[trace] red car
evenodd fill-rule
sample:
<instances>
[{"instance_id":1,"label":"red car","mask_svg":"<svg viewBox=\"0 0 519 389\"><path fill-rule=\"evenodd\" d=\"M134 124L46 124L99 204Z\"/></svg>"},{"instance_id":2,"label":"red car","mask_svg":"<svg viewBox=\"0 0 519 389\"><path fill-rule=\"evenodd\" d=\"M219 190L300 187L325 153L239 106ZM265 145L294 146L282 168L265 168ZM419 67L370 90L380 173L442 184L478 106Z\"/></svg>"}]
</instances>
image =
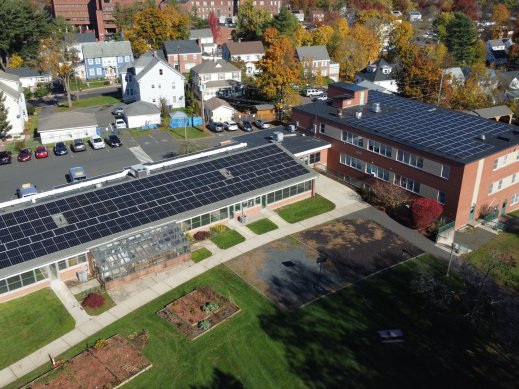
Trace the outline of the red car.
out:
<instances>
[{"instance_id":1,"label":"red car","mask_svg":"<svg viewBox=\"0 0 519 389\"><path fill-rule=\"evenodd\" d=\"M48 153L47 149L43 146L38 146L35 151L35 155L36 159L48 158Z\"/></svg>"},{"instance_id":2,"label":"red car","mask_svg":"<svg viewBox=\"0 0 519 389\"><path fill-rule=\"evenodd\" d=\"M17 158L18 162L23 162L30 161L32 157L32 150L27 148L21 150Z\"/></svg>"}]
</instances>

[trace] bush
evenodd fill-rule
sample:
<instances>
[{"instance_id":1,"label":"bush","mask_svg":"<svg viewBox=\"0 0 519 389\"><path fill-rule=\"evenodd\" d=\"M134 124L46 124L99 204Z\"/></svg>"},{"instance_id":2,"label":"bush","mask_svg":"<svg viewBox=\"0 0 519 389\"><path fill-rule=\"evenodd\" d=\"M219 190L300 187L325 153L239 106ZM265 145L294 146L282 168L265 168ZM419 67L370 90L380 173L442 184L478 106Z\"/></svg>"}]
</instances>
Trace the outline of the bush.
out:
<instances>
[{"instance_id":1,"label":"bush","mask_svg":"<svg viewBox=\"0 0 519 389\"><path fill-rule=\"evenodd\" d=\"M197 232L194 234L194 239L198 241L202 241L210 238L211 236L211 232L206 230L202 230Z\"/></svg>"},{"instance_id":2,"label":"bush","mask_svg":"<svg viewBox=\"0 0 519 389\"><path fill-rule=\"evenodd\" d=\"M89 295L84 299L82 303L81 303L83 307L97 308L102 306L105 302L103 296L97 293L89 293Z\"/></svg>"},{"instance_id":3,"label":"bush","mask_svg":"<svg viewBox=\"0 0 519 389\"><path fill-rule=\"evenodd\" d=\"M27 111L28 115L34 115L35 111L35 107L31 104L30 103L26 103Z\"/></svg>"},{"instance_id":4,"label":"bush","mask_svg":"<svg viewBox=\"0 0 519 389\"><path fill-rule=\"evenodd\" d=\"M26 144L24 140L20 140L15 143L15 149L16 151L20 151L25 148L26 148Z\"/></svg>"},{"instance_id":5,"label":"bush","mask_svg":"<svg viewBox=\"0 0 519 389\"><path fill-rule=\"evenodd\" d=\"M211 232L212 232L216 234L220 234L225 232L229 229L224 225L222 224L218 224L210 228Z\"/></svg>"},{"instance_id":6,"label":"bush","mask_svg":"<svg viewBox=\"0 0 519 389\"><path fill-rule=\"evenodd\" d=\"M204 331L206 331L210 328L210 324L208 320L205 319L198 322L198 327Z\"/></svg>"},{"instance_id":7,"label":"bush","mask_svg":"<svg viewBox=\"0 0 519 389\"><path fill-rule=\"evenodd\" d=\"M111 82L107 80L106 82L105 80L103 84L106 85L110 85L111 83Z\"/></svg>"},{"instance_id":8,"label":"bush","mask_svg":"<svg viewBox=\"0 0 519 389\"><path fill-rule=\"evenodd\" d=\"M203 312L206 313L211 313L216 311L219 309L219 305L216 303L206 302L202 307Z\"/></svg>"},{"instance_id":9,"label":"bush","mask_svg":"<svg viewBox=\"0 0 519 389\"><path fill-rule=\"evenodd\" d=\"M443 207L433 199L423 198L417 198L411 205L411 211L414 227L417 229L422 229L429 226L436 219L441 215L443 211Z\"/></svg>"}]
</instances>

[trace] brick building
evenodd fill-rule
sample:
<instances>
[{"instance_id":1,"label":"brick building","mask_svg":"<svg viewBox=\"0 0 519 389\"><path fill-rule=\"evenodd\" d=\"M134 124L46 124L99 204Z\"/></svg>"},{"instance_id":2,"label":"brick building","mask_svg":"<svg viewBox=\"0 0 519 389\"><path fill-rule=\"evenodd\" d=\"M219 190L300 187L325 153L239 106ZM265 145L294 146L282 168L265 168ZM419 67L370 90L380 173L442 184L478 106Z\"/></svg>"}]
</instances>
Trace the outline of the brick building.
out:
<instances>
[{"instance_id":1,"label":"brick building","mask_svg":"<svg viewBox=\"0 0 519 389\"><path fill-rule=\"evenodd\" d=\"M454 220L457 229L478 217L482 207L489 206L496 212L502 214L519 208L519 129L513 126L375 91L369 91L361 86L340 82L329 85L328 94L332 101L308 104L294 108L292 118L300 130L312 131L317 138L331 142L332 146L327 155L327 168L358 186L373 184L377 180L382 180L402 187L413 194L434 199L444 205L444 215Z\"/></svg>"},{"instance_id":2,"label":"brick building","mask_svg":"<svg viewBox=\"0 0 519 389\"><path fill-rule=\"evenodd\" d=\"M182 73L188 73L194 67L202 63L202 49L196 40L175 40L173 41L165 41L163 44L163 50L165 59L174 69L178 70Z\"/></svg>"},{"instance_id":3,"label":"brick building","mask_svg":"<svg viewBox=\"0 0 519 389\"><path fill-rule=\"evenodd\" d=\"M207 19L212 10L218 18L223 17L232 17L237 15L239 6L245 0L179 0L180 9L191 12L195 6L198 14L202 19ZM278 14L282 4L282 0L253 0L253 5L257 7L265 8L273 15Z\"/></svg>"}]
</instances>

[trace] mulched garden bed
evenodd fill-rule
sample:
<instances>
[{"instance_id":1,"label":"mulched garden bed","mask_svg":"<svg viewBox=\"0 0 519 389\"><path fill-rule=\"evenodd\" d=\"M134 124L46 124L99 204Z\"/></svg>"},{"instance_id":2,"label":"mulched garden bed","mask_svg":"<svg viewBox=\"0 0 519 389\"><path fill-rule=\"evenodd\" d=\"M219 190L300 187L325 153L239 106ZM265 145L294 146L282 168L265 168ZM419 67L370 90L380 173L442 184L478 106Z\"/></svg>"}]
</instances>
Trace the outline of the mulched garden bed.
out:
<instances>
[{"instance_id":1,"label":"mulched garden bed","mask_svg":"<svg viewBox=\"0 0 519 389\"><path fill-rule=\"evenodd\" d=\"M157 313L190 339L193 340L200 336L240 311L240 308L216 292L208 286L204 286L195 290L172 302Z\"/></svg>"},{"instance_id":2,"label":"mulched garden bed","mask_svg":"<svg viewBox=\"0 0 519 389\"><path fill-rule=\"evenodd\" d=\"M116 387L128 381L150 368L152 364L133 346L123 337L117 334L110 338L98 340L95 345L78 355L64 362L54 369L25 386L26 389L55 388L79 389L84 388L109 388ZM137 333L136 337L141 336Z\"/></svg>"}]
</instances>

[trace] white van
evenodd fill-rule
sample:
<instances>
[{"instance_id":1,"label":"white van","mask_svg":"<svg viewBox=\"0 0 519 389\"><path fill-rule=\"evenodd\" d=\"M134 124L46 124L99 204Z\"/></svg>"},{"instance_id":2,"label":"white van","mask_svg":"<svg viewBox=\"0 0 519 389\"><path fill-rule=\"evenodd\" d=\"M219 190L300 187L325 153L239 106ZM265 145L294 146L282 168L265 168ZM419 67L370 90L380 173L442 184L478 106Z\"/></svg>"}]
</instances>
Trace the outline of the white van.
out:
<instances>
[{"instance_id":1,"label":"white van","mask_svg":"<svg viewBox=\"0 0 519 389\"><path fill-rule=\"evenodd\" d=\"M76 182L88 179L85 171L83 167L74 167L69 169L69 176L70 182Z\"/></svg>"},{"instance_id":2,"label":"white van","mask_svg":"<svg viewBox=\"0 0 519 389\"><path fill-rule=\"evenodd\" d=\"M307 88L306 90L305 88L303 95L307 97L317 96L321 96L323 93L323 91L317 89Z\"/></svg>"}]
</instances>

